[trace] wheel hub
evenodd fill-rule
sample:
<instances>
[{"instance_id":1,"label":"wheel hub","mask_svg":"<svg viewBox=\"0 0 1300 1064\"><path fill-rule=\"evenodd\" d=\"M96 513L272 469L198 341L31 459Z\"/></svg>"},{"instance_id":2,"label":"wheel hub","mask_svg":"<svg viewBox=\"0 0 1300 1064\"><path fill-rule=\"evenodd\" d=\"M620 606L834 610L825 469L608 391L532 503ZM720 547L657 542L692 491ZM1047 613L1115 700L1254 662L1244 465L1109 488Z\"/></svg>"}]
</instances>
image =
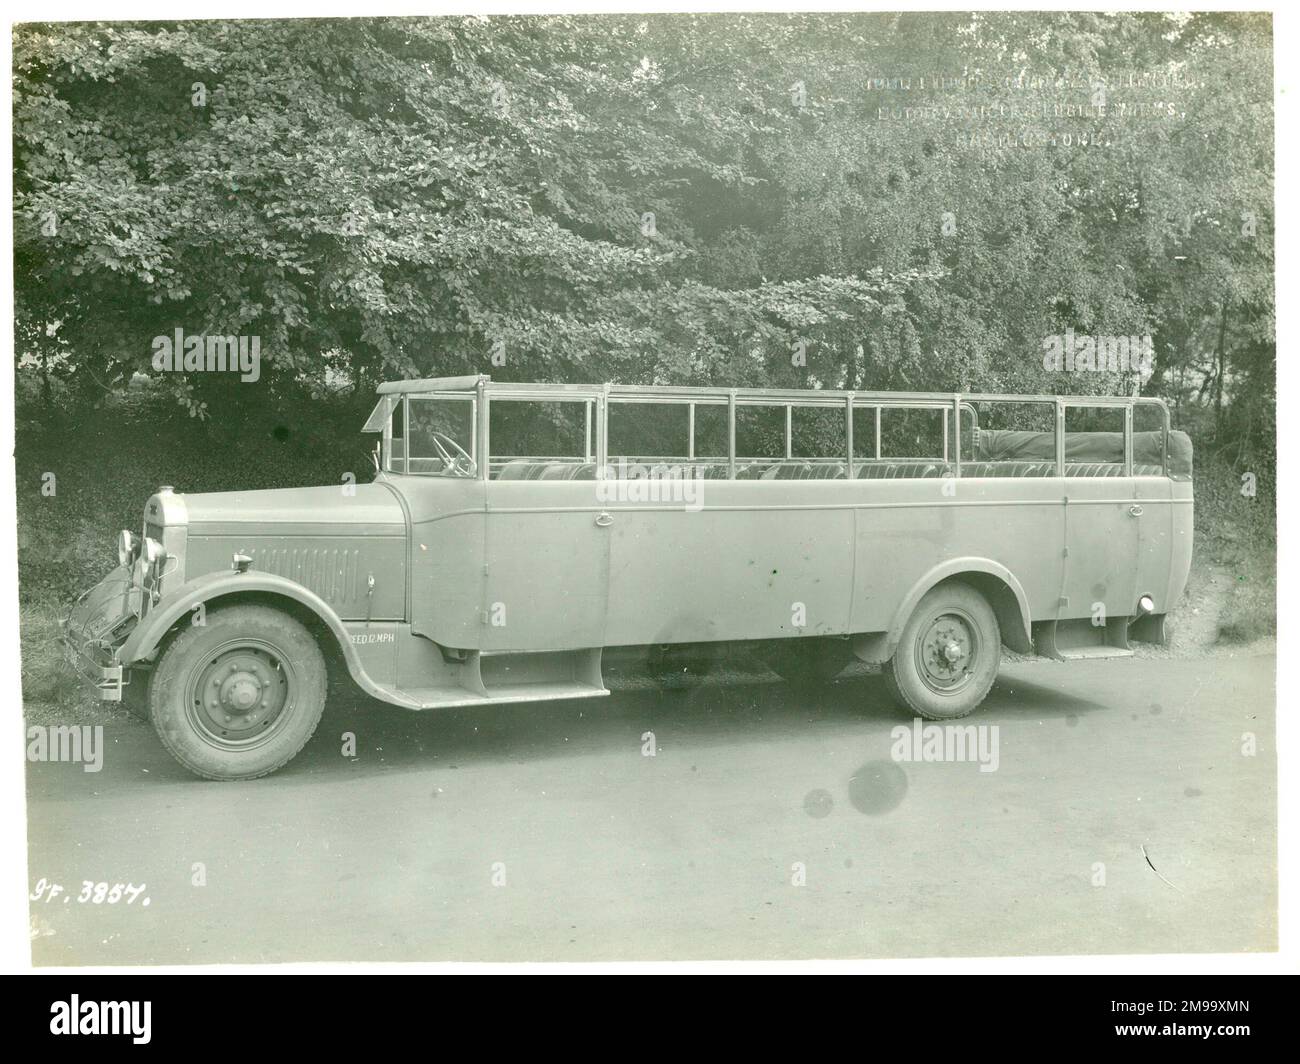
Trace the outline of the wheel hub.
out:
<instances>
[{"instance_id":1,"label":"wheel hub","mask_svg":"<svg viewBox=\"0 0 1300 1064\"><path fill-rule=\"evenodd\" d=\"M958 614L945 614L936 618L921 632L917 646L917 655L923 679L931 688L946 692L963 685L970 675L976 656L978 638L972 624Z\"/></svg>"},{"instance_id":2,"label":"wheel hub","mask_svg":"<svg viewBox=\"0 0 1300 1064\"><path fill-rule=\"evenodd\" d=\"M246 645L229 647L213 656L197 671L190 701L196 721L211 738L222 744L238 743L256 738L266 733L289 705L290 684L284 663L267 647Z\"/></svg>"},{"instance_id":3,"label":"wheel hub","mask_svg":"<svg viewBox=\"0 0 1300 1064\"><path fill-rule=\"evenodd\" d=\"M246 713L262 698L262 686L256 675L246 672L241 672L226 679L221 685L220 702L236 713Z\"/></svg>"}]
</instances>

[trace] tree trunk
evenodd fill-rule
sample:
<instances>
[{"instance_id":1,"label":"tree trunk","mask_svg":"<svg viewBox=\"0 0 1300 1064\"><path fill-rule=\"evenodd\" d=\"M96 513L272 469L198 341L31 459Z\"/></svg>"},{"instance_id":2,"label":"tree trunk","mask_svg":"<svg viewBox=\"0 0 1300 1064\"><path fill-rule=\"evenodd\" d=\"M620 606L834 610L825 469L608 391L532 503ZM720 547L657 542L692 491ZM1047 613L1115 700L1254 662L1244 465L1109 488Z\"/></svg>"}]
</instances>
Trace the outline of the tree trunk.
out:
<instances>
[{"instance_id":1,"label":"tree trunk","mask_svg":"<svg viewBox=\"0 0 1300 1064\"><path fill-rule=\"evenodd\" d=\"M1226 333L1228 314L1228 303L1225 297L1221 307L1221 314L1216 351L1216 376L1214 406L1216 432L1219 427L1221 418L1224 381L1226 370Z\"/></svg>"}]
</instances>

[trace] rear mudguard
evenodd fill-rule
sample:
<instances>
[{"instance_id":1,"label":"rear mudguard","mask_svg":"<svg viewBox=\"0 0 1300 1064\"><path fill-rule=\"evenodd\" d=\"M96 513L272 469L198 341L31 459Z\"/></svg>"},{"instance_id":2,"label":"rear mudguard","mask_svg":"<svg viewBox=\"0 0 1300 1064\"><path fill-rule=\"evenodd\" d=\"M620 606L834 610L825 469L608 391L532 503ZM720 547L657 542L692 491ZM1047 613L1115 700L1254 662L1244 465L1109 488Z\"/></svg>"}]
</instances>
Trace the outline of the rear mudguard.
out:
<instances>
[{"instance_id":1,"label":"rear mudguard","mask_svg":"<svg viewBox=\"0 0 1300 1064\"><path fill-rule=\"evenodd\" d=\"M860 660L873 664L883 664L891 658L901 640L903 629L923 596L935 586L947 579L967 577L992 578L1004 589L1004 594L992 596L1001 601L990 601L1002 628L1003 641L1014 649L1028 652L1032 649L1031 617L1027 596L1020 582L1008 568L990 559L978 557L965 557L950 560L934 567L917 581L895 612L889 629L884 632L862 634L852 637L852 650Z\"/></svg>"}]
</instances>

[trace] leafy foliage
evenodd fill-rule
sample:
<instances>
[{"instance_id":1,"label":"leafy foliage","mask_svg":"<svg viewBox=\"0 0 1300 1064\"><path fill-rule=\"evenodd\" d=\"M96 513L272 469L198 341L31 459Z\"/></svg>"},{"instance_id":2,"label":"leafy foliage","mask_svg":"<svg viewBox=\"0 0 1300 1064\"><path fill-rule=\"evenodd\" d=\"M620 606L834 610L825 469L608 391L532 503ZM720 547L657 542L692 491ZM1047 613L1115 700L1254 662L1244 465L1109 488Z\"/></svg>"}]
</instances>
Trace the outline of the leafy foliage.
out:
<instances>
[{"instance_id":1,"label":"leafy foliage","mask_svg":"<svg viewBox=\"0 0 1300 1064\"><path fill-rule=\"evenodd\" d=\"M1272 37L1267 15L989 12L920 14L570 16L22 25L14 31L15 256L21 428L78 421L151 371L151 338L174 332L260 336L264 370L256 386L229 374L157 375L145 393L194 417L184 429L214 450L279 423L298 429L329 411L359 419L378 379L486 371L505 379L1104 393L1140 390L1169 398L1181 423L1234 470L1270 471L1274 460ZM1045 371L1043 338L1064 333L1153 336L1157 360L1149 375Z\"/></svg>"}]
</instances>

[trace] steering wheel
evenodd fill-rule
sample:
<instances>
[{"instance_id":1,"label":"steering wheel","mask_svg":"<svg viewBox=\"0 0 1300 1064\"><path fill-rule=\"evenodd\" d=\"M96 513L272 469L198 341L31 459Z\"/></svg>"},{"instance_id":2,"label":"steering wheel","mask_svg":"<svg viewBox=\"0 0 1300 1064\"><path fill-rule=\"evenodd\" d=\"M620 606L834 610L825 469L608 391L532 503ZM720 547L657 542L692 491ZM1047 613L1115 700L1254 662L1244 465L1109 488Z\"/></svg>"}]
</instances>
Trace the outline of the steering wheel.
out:
<instances>
[{"instance_id":1,"label":"steering wheel","mask_svg":"<svg viewBox=\"0 0 1300 1064\"><path fill-rule=\"evenodd\" d=\"M452 438L444 433L436 431L430 431L430 438L441 459L448 468L463 476L472 477L476 472L476 463L463 447Z\"/></svg>"}]
</instances>

